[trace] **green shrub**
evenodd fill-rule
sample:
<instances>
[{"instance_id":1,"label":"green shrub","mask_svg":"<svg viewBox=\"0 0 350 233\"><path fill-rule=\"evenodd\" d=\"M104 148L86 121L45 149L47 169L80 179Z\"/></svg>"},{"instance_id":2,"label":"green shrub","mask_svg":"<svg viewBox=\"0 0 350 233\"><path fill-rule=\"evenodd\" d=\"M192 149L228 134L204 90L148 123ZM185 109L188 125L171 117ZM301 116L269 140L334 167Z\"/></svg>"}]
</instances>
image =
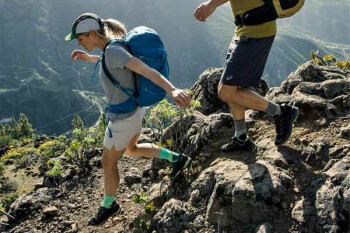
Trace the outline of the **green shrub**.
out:
<instances>
[{"instance_id":1,"label":"green shrub","mask_svg":"<svg viewBox=\"0 0 350 233\"><path fill-rule=\"evenodd\" d=\"M200 103L199 101L191 100L191 102L190 107L186 109L177 107L174 105L168 102L167 99L163 99L163 100L150 110L150 112L149 116L145 118L146 120L146 127L152 128L157 130L157 135L155 135L156 139L159 139L159 137L162 133L162 131L173 123L175 118L181 118L185 117L189 115L193 115L196 108L200 107ZM191 91L186 90L189 92Z\"/></svg>"},{"instance_id":2,"label":"green shrub","mask_svg":"<svg viewBox=\"0 0 350 233\"><path fill-rule=\"evenodd\" d=\"M4 174L5 167L3 163L0 162L0 176L1 178Z\"/></svg>"},{"instance_id":3,"label":"green shrub","mask_svg":"<svg viewBox=\"0 0 350 233\"><path fill-rule=\"evenodd\" d=\"M47 163L47 168L49 170L45 173L46 177L52 181L53 184L54 182L57 186L58 185L60 180L61 180L63 176L63 172L61 164L61 160L57 159L50 159Z\"/></svg>"},{"instance_id":4,"label":"green shrub","mask_svg":"<svg viewBox=\"0 0 350 233\"><path fill-rule=\"evenodd\" d=\"M48 141L44 143L39 147L37 152L42 155L45 155L50 158L57 157L62 154L65 150L66 149L66 145L64 142L57 140L51 140L53 141Z\"/></svg>"},{"instance_id":5,"label":"green shrub","mask_svg":"<svg viewBox=\"0 0 350 233\"><path fill-rule=\"evenodd\" d=\"M76 139L72 140L72 141L69 147L64 154L68 161L73 164L76 165L77 169L86 174L90 171L90 167L89 160L84 154L84 150L88 150L91 146L90 142L91 143L95 143L94 139L85 138L82 143Z\"/></svg>"},{"instance_id":6,"label":"green shrub","mask_svg":"<svg viewBox=\"0 0 350 233\"><path fill-rule=\"evenodd\" d=\"M10 150L6 152L4 156L1 157L0 162L7 164L12 164L15 160L19 159L23 156L31 156L36 154L36 150L32 147L27 147L27 146L25 147L11 148Z\"/></svg>"},{"instance_id":7,"label":"green shrub","mask_svg":"<svg viewBox=\"0 0 350 233\"><path fill-rule=\"evenodd\" d=\"M7 146L11 145L11 142L14 140L10 137L12 136L5 135L3 136L1 136L0 139L0 147Z\"/></svg>"},{"instance_id":8,"label":"green shrub","mask_svg":"<svg viewBox=\"0 0 350 233\"><path fill-rule=\"evenodd\" d=\"M134 203L143 205L145 210L145 213L138 216L133 222L134 232L141 233L145 233L152 232L152 220L155 213L155 207L153 202L149 202L149 200L146 194L147 193L141 193L141 195L138 194L134 195L133 200Z\"/></svg>"},{"instance_id":9,"label":"green shrub","mask_svg":"<svg viewBox=\"0 0 350 233\"><path fill-rule=\"evenodd\" d=\"M48 141L41 145L40 146L37 151L40 155L39 170L41 175L45 174L45 173L51 169L52 168L48 167L48 162L51 158L55 158L63 154L66 148L66 144L65 143L58 140L51 140L53 141Z\"/></svg>"},{"instance_id":10,"label":"green shrub","mask_svg":"<svg viewBox=\"0 0 350 233\"><path fill-rule=\"evenodd\" d=\"M6 212L9 211L11 204L18 198L18 194L17 193L7 194L1 201L0 204L1 206Z\"/></svg>"},{"instance_id":11,"label":"green shrub","mask_svg":"<svg viewBox=\"0 0 350 233\"><path fill-rule=\"evenodd\" d=\"M18 169L19 168L24 168L31 164L31 156L25 155L20 157L16 159L15 159L14 163L16 168Z\"/></svg>"}]
</instances>

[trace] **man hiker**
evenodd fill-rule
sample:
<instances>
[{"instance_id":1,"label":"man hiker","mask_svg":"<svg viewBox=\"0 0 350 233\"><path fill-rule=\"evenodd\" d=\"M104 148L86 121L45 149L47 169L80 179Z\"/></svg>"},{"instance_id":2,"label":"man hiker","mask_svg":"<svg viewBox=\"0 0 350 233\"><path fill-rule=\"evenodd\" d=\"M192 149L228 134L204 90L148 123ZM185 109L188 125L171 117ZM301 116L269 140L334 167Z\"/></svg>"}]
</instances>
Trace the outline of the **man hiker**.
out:
<instances>
[{"instance_id":1,"label":"man hiker","mask_svg":"<svg viewBox=\"0 0 350 233\"><path fill-rule=\"evenodd\" d=\"M227 53L225 67L218 86L218 92L219 98L228 103L234 121L235 133L234 137L226 144L221 147L221 151L226 152L237 150L255 151L256 145L247 137L245 122L245 110L250 109L262 111L274 116L276 129L275 145L279 146L286 142L291 135L292 131L293 123L296 119L298 114L298 108L287 105L279 105L268 100L247 88L252 87L257 87L260 83L268 55L272 46L277 29L275 20L264 23L250 26L239 24L236 28L235 33ZM262 0L230 0L231 8L236 20L244 13L250 10L261 6L266 3ZM229 0L210 0L198 6L194 13L194 17L198 20L203 22L214 12L216 8Z\"/></svg>"}]
</instances>

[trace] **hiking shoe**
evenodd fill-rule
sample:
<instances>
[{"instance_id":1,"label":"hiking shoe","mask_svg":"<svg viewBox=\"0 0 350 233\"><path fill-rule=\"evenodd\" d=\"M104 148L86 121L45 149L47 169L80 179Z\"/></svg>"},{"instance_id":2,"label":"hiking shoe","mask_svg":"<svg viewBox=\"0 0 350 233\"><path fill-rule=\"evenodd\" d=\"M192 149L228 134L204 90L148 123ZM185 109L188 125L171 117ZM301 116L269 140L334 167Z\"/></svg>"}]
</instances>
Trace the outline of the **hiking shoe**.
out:
<instances>
[{"instance_id":1,"label":"hiking shoe","mask_svg":"<svg viewBox=\"0 0 350 233\"><path fill-rule=\"evenodd\" d=\"M93 225L93 226L102 224L103 223L111 216L116 213L119 212L120 208L119 204L118 204L114 201L109 209L102 206L100 206L94 216L89 219L88 221L88 225Z\"/></svg>"},{"instance_id":2,"label":"hiking shoe","mask_svg":"<svg viewBox=\"0 0 350 233\"><path fill-rule=\"evenodd\" d=\"M246 135L245 133L238 138L236 137L232 137L228 143L221 146L220 150L223 152L230 152L238 150L246 151L250 151L254 152L256 150L256 146Z\"/></svg>"},{"instance_id":3,"label":"hiking shoe","mask_svg":"<svg viewBox=\"0 0 350 233\"><path fill-rule=\"evenodd\" d=\"M277 146L281 145L287 141L290 137L292 132L293 124L293 123L297 118L299 111L297 107L295 107L287 105L281 105L281 115L275 116L276 135L275 140L275 145Z\"/></svg>"},{"instance_id":4,"label":"hiking shoe","mask_svg":"<svg viewBox=\"0 0 350 233\"><path fill-rule=\"evenodd\" d=\"M172 169L169 175L170 178L174 178L178 176L181 172L189 166L191 162L191 158L183 154L180 154L177 162L173 163Z\"/></svg>"}]
</instances>

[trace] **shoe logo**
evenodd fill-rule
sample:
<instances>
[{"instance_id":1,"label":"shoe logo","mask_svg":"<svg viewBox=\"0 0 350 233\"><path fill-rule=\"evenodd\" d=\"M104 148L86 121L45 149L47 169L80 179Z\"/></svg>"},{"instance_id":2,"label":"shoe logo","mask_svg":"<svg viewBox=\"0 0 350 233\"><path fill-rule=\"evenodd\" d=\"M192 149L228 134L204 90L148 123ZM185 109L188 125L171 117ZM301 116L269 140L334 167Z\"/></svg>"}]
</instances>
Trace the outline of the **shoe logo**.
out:
<instances>
[{"instance_id":1,"label":"shoe logo","mask_svg":"<svg viewBox=\"0 0 350 233\"><path fill-rule=\"evenodd\" d=\"M234 77L231 75L229 76L227 76L226 79L228 81L232 79Z\"/></svg>"}]
</instances>

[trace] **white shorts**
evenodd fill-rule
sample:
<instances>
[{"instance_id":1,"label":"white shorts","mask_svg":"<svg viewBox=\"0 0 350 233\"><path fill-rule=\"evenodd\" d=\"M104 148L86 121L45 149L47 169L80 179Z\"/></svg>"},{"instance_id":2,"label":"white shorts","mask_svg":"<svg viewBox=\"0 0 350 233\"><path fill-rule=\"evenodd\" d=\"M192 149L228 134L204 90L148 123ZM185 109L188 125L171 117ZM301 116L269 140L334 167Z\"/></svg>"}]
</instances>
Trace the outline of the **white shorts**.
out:
<instances>
[{"instance_id":1,"label":"white shorts","mask_svg":"<svg viewBox=\"0 0 350 233\"><path fill-rule=\"evenodd\" d=\"M108 128L106 128L103 145L110 151L114 145L115 151L120 151L126 149L129 143L134 136L141 133L142 129L142 122L145 112L145 108L139 107L133 115L125 119L112 121L109 121ZM112 133L112 137L110 137L109 130L110 129Z\"/></svg>"}]
</instances>

